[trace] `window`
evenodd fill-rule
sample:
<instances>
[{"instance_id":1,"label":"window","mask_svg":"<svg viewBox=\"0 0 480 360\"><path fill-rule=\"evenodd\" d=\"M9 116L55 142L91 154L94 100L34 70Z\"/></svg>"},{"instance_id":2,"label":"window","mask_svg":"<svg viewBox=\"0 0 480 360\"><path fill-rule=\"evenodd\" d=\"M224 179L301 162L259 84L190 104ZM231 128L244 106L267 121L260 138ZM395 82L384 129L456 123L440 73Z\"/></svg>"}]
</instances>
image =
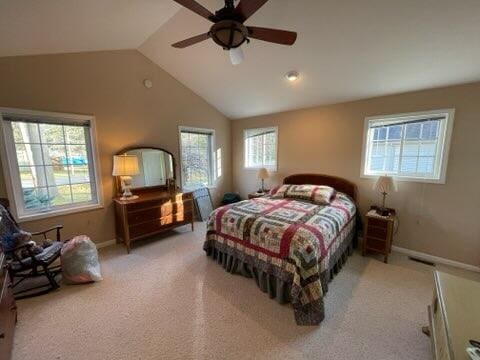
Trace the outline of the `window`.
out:
<instances>
[{"instance_id":1,"label":"window","mask_svg":"<svg viewBox=\"0 0 480 360\"><path fill-rule=\"evenodd\" d=\"M245 167L248 168L256 169L264 167L276 172L277 166L277 149L278 127L272 127L270 128L246 129L244 132L244 155Z\"/></svg>"},{"instance_id":2,"label":"window","mask_svg":"<svg viewBox=\"0 0 480 360\"><path fill-rule=\"evenodd\" d=\"M93 117L67 114L48 113L9 109L0 110L0 115L5 143L3 155L4 164L10 175L10 192L14 200L17 216L21 219L43 217L87 208L100 207L99 185L95 164L95 158L93 142Z\"/></svg>"},{"instance_id":3,"label":"window","mask_svg":"<svg viewBox=\"0 0 480 360\"><path fill-rule=\"evenodd\" d=\"M448 152L454 117L454 109L437 111L366 118L365 123L364 144L362 164L362 176L369 176L390 175L402 180L408 180L441 183L445 182Z\"/></svg>"},{"instance_id":4,"label":"window","mask_svg":"<svg viewBox=\"0 0 480 360\"><path fill-rule=\"evenodd\" d=\"M192 189L212 185L214 181L214 160L213 156L214 142L214 130L194 128L180 127L180 145L182 186L187 189Z\"/></svg>"}]
</instances>

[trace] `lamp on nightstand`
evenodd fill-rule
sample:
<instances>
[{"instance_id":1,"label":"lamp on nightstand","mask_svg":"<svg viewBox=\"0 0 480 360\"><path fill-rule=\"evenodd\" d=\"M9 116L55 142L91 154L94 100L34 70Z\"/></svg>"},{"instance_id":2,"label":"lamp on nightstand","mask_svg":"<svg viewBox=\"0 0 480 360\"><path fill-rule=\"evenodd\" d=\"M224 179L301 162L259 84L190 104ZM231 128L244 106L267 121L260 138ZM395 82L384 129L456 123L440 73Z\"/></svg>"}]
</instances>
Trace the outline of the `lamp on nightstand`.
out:
<instances>
[{"instance_id":1,"label":"lamp on nightstand","mask_svg":"<svg viewBox=\"0 0 480 360\"><path fill-rule=\"evenodd\" d=\"M384 216L388 216L389 212L389 209L385 207L385 203L386 197L391 191L397 191L397 188L395 183L392 177L388 176L380 176L377 180L374 186L374 190L379 191L383 196L382 205L381 207L377 207L376 212L377 210L377 214Z\"/></svg>"},{"instance_id":2,"label":"lamp on nightstand","mask_svg":"<svg viewBox=\"0 0 480 360\"><path fill-rule=\"evenodd\" d=\"M121 200L131 200L139 197L135 195L132 195L131 188L132 180L132 176L139 174L139 170L138 159L136 155L129 155L126 154L122 155L115 155L113 159L113 169L112 176L119 176L121 180L122 195Z\"/></svg>"},{"instance_id":3,"label":"lamp on nightstand","mask_svg":"<svg viewBox=\"0 0 480 360\"><path fill-rule=\"evenodd\" d=\"M261 191L259 192L263 193L265 192L264 181L269 178L269 174L266 168L260 168L257 175L258 179L261 179L261 183L262 183L261 187Z\"/></svg>"}]
</instances>

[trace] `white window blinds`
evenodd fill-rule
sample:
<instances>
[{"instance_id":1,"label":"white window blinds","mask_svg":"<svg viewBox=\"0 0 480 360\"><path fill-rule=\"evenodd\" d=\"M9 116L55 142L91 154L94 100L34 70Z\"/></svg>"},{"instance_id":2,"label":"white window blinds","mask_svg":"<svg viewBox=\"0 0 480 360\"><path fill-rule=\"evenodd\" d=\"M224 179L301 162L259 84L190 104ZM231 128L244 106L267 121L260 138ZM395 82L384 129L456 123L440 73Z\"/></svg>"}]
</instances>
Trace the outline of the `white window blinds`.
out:
<instances>
[{"instance_id":1,"label":"white window blinds","mask_svg":"<svg viewBox=\"0 0 480 360\"><path fill-rule=\"evenodd\" d=\"M277 148L278 128L274 127L269 128L247 129L244 132L244 152L245 168L260 168L264 167L275 171L277 167Z\"/></svg>"},{"instance_id":2,"label":"white window blinds","mask_svg":"<svg viewBox=\"0 0 480 360\"><path fill-rule=\"evenodd\" d=\"M450 133L453 120L453 111L437 113L421 113L409 116L405 115L390 116L381 118L371 118L366 120L366 127L363 171L363 175L390 175L400 178L439 181L443 181L446 169L446 159Z\"/></svg>"}]
</instances>

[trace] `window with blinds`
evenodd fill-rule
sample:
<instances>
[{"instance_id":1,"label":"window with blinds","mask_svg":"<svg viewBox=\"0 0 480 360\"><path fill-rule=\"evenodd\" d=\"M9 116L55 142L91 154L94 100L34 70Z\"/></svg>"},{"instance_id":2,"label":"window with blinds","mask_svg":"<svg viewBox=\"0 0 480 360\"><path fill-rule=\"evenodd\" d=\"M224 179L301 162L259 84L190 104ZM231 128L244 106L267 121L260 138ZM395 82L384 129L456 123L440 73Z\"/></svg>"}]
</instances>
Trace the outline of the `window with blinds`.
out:
<instances>
[{"instance_id":1,"label":"window with blinds","mask_svg":"<svg viewBox=\"0 0 480 360\"><path fill-rule=\"evenodd\" d=\"M363 156L362 175L369 176L389 175L406 180L417 180L433 182L445 182L445 177L449 144L453 123L454 110L439 111L370 118L366 119Z\"/></svg>"},{"instance_id":2,"label":"window with blinds","mask_svg":"<svg viewBox=\"0 0 480 360\"><path fill-rule=\"evenodd\" d=\"M277 151L278 127L271 127L269 128L247 129L244 132L244 156L245 168L257 169L260 168L268 168L269 170L276 171L277 167Z\"/></svg>"},{"instance_id":3,"label":"window with blinds","mask_svg":"<svg viewBox=\"0 0 480 360\"><path fill-rule=\"evenodd\" d=\"M54 213L87 207L99 204L97 176L94 164L94 159L91 130L91 118L86 116L52 114L32 112L26 113L5 112L1 114L7 156L6 160L10 170L10 179L18 217L22 218L42 214Z\"/></svg>"},{"instance_id":4,"label":"window with blinds","mask_svg":"<svg viewBox=\"0 0 480 360\"><path fill-rule=\"evenodd\" d=\"M214 160L213 156L214 142L214 130L180 127L180 134L181 169L182 187L188 189L195 189L201 187L212 185L214 181ZM221 172L221 162L220 164L220 174Z\"/></svg>"}]
</instances>

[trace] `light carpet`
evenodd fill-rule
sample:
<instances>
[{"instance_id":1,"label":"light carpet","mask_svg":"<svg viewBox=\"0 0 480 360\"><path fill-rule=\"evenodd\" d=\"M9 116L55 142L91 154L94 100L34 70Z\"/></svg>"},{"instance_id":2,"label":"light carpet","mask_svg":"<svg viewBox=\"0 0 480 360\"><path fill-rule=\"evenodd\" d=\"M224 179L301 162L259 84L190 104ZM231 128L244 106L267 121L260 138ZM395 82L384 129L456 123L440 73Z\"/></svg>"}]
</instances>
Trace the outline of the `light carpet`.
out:
<instances>
[{"instance_id":1,"label":"light carpet","mask_svg":"<svg viewBox=\"0 0 480 360\"><path fill-rule=\"evenodd\" d=\"M426 308L432 297L432 281L430 272L383 263L374 259L354 254L331 284L326 297L326 317L319 327L300 327L295 324L291 305L280 305L259 290L253 280L226 273L221 267L205 255L202 249L205 227L200 222L193 233L184 227L171 236L142 242L134 246L132 253L127 255L123 246L114 246L100 250L104 281L95 284L70 286L62 285L61 289L47 295L17 302L19 311L13 356L13 360L46 359L104 360L111 359L372 359L431 359L429 339L421 333L421 326L427 323Z\"/></svg>"}]
</instances>

